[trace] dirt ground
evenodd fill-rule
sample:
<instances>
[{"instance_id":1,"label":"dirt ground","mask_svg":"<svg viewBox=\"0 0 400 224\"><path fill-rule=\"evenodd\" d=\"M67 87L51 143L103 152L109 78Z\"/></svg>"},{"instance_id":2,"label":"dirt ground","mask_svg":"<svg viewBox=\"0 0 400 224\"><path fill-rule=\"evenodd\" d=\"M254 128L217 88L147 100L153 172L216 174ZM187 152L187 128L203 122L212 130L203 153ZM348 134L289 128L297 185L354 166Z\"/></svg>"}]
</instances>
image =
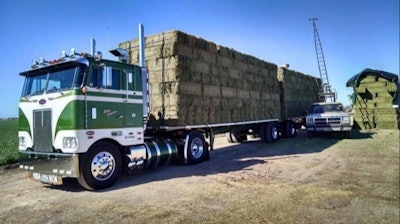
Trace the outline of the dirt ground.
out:
<instances>
[{"instance_id":1,"label":"dirt ground","mask_svg":"<svg viewBox=\"0 0 400 224\"><path fill-rule=\"evenodd\" d=\"M399 223L399 132L383 130L368 133L352 133L351 139L342 139L338 136L324 135L309 139L301 131L296 138L284 139L272 144L264 144L257 140L253 140L240 144L228 144L224 138L216 138L216 150L212 151L210 160L194 166L165 166L135 174L122 176L112 188L96 192L83 190L74 179L66 179L63 186L50 186L28 179L26 172L18 169L4 167L0 169L0 223L237 223Z\"/></svg>"}]
</instances>

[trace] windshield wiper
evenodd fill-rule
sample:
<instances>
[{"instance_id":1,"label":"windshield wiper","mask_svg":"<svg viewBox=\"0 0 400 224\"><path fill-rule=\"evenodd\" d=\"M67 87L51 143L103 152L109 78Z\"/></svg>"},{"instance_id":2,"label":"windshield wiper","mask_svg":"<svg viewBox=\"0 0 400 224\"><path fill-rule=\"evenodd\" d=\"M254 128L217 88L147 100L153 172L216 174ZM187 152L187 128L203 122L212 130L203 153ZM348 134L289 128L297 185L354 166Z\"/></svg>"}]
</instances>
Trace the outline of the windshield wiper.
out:
<instances>
[{"instance_id":1,"label":"windshield wiper","mask_svg":"<svg viewBox=\"0 0 400 224\"><path fill-rule=\"evenodd\" d=\"M58 88L56 87L54 87L46 91L46 93L49 93L58 91Z\"/></svg>"}]
</instances>

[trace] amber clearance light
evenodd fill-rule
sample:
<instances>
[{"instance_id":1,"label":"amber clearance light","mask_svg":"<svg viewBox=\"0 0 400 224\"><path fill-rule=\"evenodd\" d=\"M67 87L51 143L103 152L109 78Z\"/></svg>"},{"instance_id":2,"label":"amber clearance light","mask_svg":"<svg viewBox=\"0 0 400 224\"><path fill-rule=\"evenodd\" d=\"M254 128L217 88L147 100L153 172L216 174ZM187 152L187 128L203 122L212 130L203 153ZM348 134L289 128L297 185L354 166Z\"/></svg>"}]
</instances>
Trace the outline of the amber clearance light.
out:
<instances>
[{"instance_id":1,"label":"amber clearance light","mask_svg":"<svg viewBox=\"0 0 400 224\"><path fill-rule=\"evenodd\" d=\"M85 86L81 88L81 92L84 94L88 93L87 92L87 87Z\"/></svg>"}]
</instances>

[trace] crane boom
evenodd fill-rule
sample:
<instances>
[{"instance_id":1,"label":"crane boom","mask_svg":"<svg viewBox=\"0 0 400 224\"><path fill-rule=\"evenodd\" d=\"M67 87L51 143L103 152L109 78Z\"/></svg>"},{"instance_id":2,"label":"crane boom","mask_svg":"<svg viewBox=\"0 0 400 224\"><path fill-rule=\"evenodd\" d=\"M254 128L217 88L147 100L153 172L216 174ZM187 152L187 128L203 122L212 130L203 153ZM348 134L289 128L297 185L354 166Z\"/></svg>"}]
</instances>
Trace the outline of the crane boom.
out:
<instances>
[{"instance_id":1,"label":"crane boom","mask_svg":"<svg viewBox=\"0 0 400 224\"><path fill-rule=\"evenodd\" d=\"M328 101L335 102L336 100L336 94L331 88L328 77L324 55L322 47L316 24L317 18L310 18L309 21L312 21L313 25L314 34L315 48L317 59L319 71L322 83L322 91L319 95L321 101L328 102Z\"/></svg>"}]
</instances>

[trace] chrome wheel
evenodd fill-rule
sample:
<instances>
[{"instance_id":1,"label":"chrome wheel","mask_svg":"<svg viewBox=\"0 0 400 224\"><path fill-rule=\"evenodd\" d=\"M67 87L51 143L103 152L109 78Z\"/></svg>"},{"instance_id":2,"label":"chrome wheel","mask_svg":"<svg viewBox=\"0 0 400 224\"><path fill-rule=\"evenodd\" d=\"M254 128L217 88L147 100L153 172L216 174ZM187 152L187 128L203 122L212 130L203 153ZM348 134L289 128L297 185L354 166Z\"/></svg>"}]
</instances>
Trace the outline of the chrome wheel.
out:
<instances>
[{"instance_id":1,"label":"chrome wheel","mask_svg":"<svg viewBox=\"0 0 400 224\"><path fill-rule=\"evenodd\" d=\"M91 163L91 171L93 176L96 180L103 181L108 179L111 177L115 170L115 160L114 158L110 153L106 152L99 152L93 159Z\"/></svg>"},{"instance_id":2,"label":"chrome wheel","mask_svg":"<svg viewBox=\"0 0 400 224\"><path fill-rule=\"evenodd\" d=\"M296 128L294 126L290 126L290 136L295 136L296 134Z\"/></svg>"},{"instance_id":3,"label":"chrome wheel","mask_svg":"<svg viewBox=\"0 0 400 224\"><path fill-rule=\"evenodd\" d=\"M201 162L208 158L208 146L205 141L204 137L202 133L198 131L191 131L186 135L185 142L183 149L183 162L186 164L196 164Z\"/></svg>"},{"instance_id":4,"label":"chrome wheel","mask_svg":"<svg viewBox=\"0 0 400 224\"><path fill-rule=\"evenodd\" d=\"M279 136L279 132L276 126L273 126L272 129L272 134L271 132L272 138L273 141L277 140Z\"/></svg>"},{"instance_id":5,"label":"chrome wheel","mask_svg":"<svg viewBox=\"0 0 400 224\"><path fill-rule=\"evenodd\" d=\"M122 156L117 146L109 142L99 141L90 147L89 151L80 155L80 174L78 178L78 182L85 188L89 190L94 190L103 189L111 186L114 184L122 170L123 160Z\"/></svg>"},{"instance_id":6,"label":"chrome wheel","mask_svg":"<svg viewBox=\"0 0 400 224\"><path fill-rule=\"evenodd\" d=\"M196 137L195 139L194 137L190 145L190 152L193 158L198 159L202 157L204 149L204 145L203 142L200 138Z\"/></svg>"}]
</instances>

